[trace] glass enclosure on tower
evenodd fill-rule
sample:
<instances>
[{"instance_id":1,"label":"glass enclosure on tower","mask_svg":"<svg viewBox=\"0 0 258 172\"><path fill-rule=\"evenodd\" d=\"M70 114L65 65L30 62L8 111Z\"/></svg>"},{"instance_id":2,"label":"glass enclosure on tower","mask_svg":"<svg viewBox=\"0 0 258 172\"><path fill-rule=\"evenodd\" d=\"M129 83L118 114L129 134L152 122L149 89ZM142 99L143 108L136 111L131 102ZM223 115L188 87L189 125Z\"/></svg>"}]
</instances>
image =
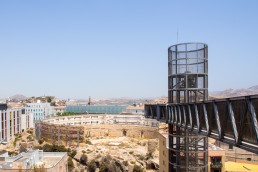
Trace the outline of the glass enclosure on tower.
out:
<instances>
[{"instance_id":1,"label":"glass enclosure on tower","mask_svg":"<svg viewBox=\"0 0 258 172\"><path fill-rule=\"evenodd\" d=\"M208 99L208 48L207 44L201 43L185 43L181 44L177 44L172 46L168 48L168 93L169 103L184 103L202 101Z\"/></svg>"}]
</instances>

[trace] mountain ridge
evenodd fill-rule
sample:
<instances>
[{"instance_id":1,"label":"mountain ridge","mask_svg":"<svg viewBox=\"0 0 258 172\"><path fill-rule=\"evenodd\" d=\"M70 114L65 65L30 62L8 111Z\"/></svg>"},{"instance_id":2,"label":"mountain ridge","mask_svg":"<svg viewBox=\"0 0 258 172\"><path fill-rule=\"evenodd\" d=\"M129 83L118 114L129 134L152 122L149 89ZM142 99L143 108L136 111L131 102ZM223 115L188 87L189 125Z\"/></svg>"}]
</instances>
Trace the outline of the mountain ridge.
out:
<instances>
[{"instance_id":1,"label":"mountain ridge","mask_svg":"<svg viewBox=\"0 0 258 172\"><path fill-rule=\"evenodd\" d=\"M227 89L226 90L216 93L214 93L214 92L209 95L210 97L219 98L225 98L232 97L245 96L258 94L258 85L256 85L248 88L232 89L233 88Z\"/></svg>"}]
</instances>

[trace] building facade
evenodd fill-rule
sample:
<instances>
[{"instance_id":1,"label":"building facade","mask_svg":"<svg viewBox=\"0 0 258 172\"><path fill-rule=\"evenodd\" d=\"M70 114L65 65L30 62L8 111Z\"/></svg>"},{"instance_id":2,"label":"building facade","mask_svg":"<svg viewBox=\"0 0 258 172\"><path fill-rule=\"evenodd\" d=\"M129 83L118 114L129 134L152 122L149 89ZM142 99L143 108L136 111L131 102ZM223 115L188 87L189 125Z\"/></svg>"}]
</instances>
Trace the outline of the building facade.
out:
<instances>
[{"instance_id":1,"label":"building facade","mask_svg":"<svg viewBox=\"0 0 258 172\"><path fill-rule=\"evenodd\" d=\"M99 106L92 105L94 106L89 105L85 106L86 105L79 105L75 106L66 106L64 111L66 112L81 113L98 114L119 114L123 112L126 108L126 106L109 106L105 105Z\"/></svg>"},{"instance_id":2,"label":"building facade","mask_svg":"<svg viewBox=\"0 0 258 172\"><path fill-rule=\"evenodd\" d=\"M65 111L65 106L55 106L54 109L54 116L58 115L56 114L61 114L61 115L65 112L64 109Z\"/></svg>"},{"instance_id":3,"label":"building facade","mask_svg":"<svg viewBox=\"0 0 258 172\"><path fill-rule=\"evenodd\" d=\"M38 99L37 103L27 103L25 109L25 113L33 113L34 118L34 122L37 121L39 121L48 117L53 116L54 112L54 107L49 104L51 103L41 103Z\"/></svg>"},{"instance_id":4,"label":"building facade","mask_svg":"<svg viewBox=\"0 0 258 172\"><path fill-rule=\"evenodd\" d=\"M21 130L24 131L29 128L34 128L34 114L31 112L26 112L24 108L22 111L21 118Z\"/></svg>"},{"instance_id":5,"label":"building facade","mask_svg":"<svg viewBox=\"0 0 258 172\"><path fill-rule=\"evenodd\" d=\"M29 150L31 151L24 152L12 157L9 157L8 152L4 153L0 155L0 171L4 171L9 172L7 171L18 172L22 171L31 172L35 172L34 168L39 168L39 169L43 168L45 172L66 172L68 171L67 160L67 153L65 152L44 152L41 150Z\"/></svg>"},{"instance_id":6,"label":"building facade","mask_svg":"<svg viewBox=\"0 0 258 172\"><path fill-rule=\"evenodd\" d=\"M159 167L160 167L159 171L162 172L168 172L169 170L169 160L168 162L169 158L168 141L168 133L166 132L161 132L163 133L159 133Z\"/></svg>"},{"instance_id":7,"label":"building facade","mask_svg":"<svg viewBox=\"0 0 258 172\"><path fill-rule=\"evenodd\" d=\"M7 105L6 108L1 110L0 111L1 118L0 119L0 140L3 141L8 141L14 137L14 135L21 132L21 119L22 109L18 108L7 108Z\"/></svg>"},{"instance_id":8,"label":"building facade","mask_svg":"<svg viewBox=\"0 0 258 172\"><path fill-rule=\"evenodd\" d=\"M54 117L43 120L43 122L52 123L50 124L69 125L73 125L71 126L78 125L98 124L112 124L131 125L137 125L154 127L158 127L159 123L158 121L154 119L150 119L146 118L142 115L128 114L116 114L118 115L110 114L86 114L82 115L66 116Z\"/></svg>"}]
</instances>

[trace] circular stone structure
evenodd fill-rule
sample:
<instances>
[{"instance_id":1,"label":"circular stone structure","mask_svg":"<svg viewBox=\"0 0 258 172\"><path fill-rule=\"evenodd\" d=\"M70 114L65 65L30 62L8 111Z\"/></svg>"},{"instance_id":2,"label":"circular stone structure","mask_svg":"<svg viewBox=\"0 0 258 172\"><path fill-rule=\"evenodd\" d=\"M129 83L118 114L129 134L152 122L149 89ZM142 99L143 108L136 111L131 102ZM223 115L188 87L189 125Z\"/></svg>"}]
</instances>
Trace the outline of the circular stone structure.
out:
<instances>
[{"instance_id":1,"label":"circular stone structure","mask_svg":"<svg viewBox=\"0 0 258 172\"><path fill-rule=\"evenodd\" d=\"M135 115L121 115L123 114L115 115L101 114L95 115L87 114L85 115L67 116L48 118L50 119L45 119L40 122L36 124L36 133L37 137L53 143L54 144L61 144L70 145L73 143L77 143L84 142L87 138L92 137L102 137L100 136L109 137L116 137L125 136L135 138L140 138L151 139L158 138L158 121L151 119L147 119L143 116Z\"/></svg>"}]
</instances>

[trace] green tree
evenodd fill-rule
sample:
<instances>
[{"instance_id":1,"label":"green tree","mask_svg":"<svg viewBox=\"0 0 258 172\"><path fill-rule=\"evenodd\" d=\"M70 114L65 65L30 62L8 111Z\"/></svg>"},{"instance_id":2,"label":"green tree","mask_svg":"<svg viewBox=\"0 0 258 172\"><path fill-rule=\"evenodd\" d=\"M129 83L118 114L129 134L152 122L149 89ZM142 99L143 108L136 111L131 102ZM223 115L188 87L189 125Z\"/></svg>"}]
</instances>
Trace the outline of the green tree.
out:
<instances>
[{"instance_id":1,"label":"green tree","mask_svg":"<svg viewBox=\"0 0 258 172\"><path fill-rule=\"evenodd\" d=\"M47 102L49 103L53 102L52 101L51 97L47 97Z\"/></svg>"}]
</instances>

